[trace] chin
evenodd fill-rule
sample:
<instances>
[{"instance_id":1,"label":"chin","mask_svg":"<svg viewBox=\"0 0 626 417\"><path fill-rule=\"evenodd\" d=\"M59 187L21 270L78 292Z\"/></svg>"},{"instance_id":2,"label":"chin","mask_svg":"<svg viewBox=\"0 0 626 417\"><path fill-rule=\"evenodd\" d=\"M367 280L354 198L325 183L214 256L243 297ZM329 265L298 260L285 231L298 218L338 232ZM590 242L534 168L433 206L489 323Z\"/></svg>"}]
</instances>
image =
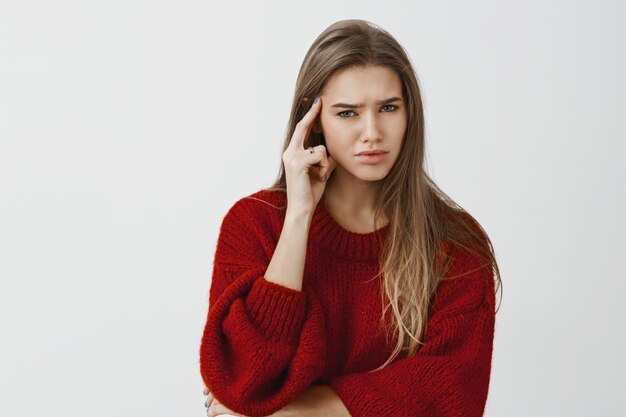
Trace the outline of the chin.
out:
<instances>
[{"instance_id":1,"label":"chin","mask_svg":"<svg viewBox=\"0 0 626 417\"><path fill-rule=\"evenodd\" d=\"M359 181L368 182L380 181L386 177L390 171L389 167L385 165L362 165L346 166L337 161L338 165L335 170L338 173L342 171L340 175L343 176L351 177L355 180Z\"/></svg>"},{"instance_id":2,"label":"chin","mask_svg":"<svg viewBox=\"0 0 626 417\"><path fill-rule=\"evenodd\" d=\"M366 170L364 170L358 173L352 173L352 176L357 179L362 181L373 182L382 180L386 177L390 170L384 169L377 169L375 170L370 168L368 172L362 172Z\"/></svg>"}]
</instances>

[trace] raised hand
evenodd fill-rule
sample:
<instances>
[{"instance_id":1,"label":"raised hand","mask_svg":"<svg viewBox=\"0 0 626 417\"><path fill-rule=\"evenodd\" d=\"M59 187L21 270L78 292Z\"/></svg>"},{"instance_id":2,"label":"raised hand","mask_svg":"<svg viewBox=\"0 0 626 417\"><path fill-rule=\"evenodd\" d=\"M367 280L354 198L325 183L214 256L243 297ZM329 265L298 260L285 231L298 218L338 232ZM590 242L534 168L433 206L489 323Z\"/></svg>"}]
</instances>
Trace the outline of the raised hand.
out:
<instances>
[{"instance_id":1,"label":"raised hand","mask_svg":"<svg viewBox=\"0 0 626 417\"><path fill-rule=\"evenodd\" d=\"M287 187L288 210L293 210L308 213L313 212L323 193L326 186L326 182L337 165L331 156L327 156L326 147L322 145L304 149L304 143L310 132L313 124L320 113L323 101L317 96L311 108L297 124L288 147L283 154L282 158L285 168Z\"/></svg>"}]
</instances>

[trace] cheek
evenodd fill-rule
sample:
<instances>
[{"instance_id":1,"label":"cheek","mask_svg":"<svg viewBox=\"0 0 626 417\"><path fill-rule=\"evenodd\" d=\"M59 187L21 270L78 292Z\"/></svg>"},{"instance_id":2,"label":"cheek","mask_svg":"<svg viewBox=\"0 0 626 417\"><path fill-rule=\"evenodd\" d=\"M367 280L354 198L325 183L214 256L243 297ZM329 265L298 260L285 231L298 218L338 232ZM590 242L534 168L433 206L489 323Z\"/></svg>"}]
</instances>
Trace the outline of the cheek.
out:
<instances>
[{"instance_id":1,"label":"cheek","mask_svg":"<svg viewBox=\"0 0 626 417\"><path fill-rule=\"evenodd\" d=\"M390 125L386 131L386 135L389 139L390 144L397 144L399 145L402 141L406 133L406 125L403 121L399 121Z\"/></svg>"},{"instance_id":2,"label":"cheek","mask_svg":"<svg viewBox=\"0 0 626 417\"><path fill-rule=\"evenodd\" d=\"M338 124L336 120L330 115L321 114L320 118L320 122L325 135L326 136L331 136L336 132L338 128Z\"/></svg>"},{"instance_id":3,"label":"cheek","mask_svg":"<svg viewBox=\"0 0 626 417\"><path fill-rule=\"evenodd\" d=\"M345 121L334 119L330 119L323 122L322 126L324 135L326 139L327 144L333 144L331 146L338 148L342 148L350 145L353 141L355 137L354 129L350 127L350 124Z\"/></svg>"}]
</instances>

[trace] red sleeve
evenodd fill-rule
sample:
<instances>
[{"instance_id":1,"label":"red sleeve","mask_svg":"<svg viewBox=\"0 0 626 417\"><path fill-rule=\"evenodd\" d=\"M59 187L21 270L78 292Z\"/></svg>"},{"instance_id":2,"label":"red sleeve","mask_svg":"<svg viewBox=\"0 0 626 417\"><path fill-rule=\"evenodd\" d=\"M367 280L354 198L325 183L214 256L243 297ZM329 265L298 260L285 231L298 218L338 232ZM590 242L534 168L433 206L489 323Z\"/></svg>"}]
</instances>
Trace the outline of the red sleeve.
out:
<instances>
[{"instance_id":1,"label":"red sleeve","mask_svg":"<svg viewBox=\"0 0 626 417\"><path fill-rule=\"evenodd\" d=\"M205 384L220 402L233 411L249 416L265 416L280 410L294 400L319 377L326 359L325 318L321 306L306 291L299 291L265 280L264 274L271 259L275 245L268 228L268 219L262 217L262 210L253 210L252 203L239 200L223 218L215 254L207 317L200 348L200 371Z\"/></svg>"},{"instance_id":2,"label":"red sleeve","mask_svg":"<svg viewBox=\"0 0 626 417\"><path fill-rule=\"evenodd\" d=\"M423 340L424 344L414 357L397 359L382 370L370 373L358 373L339 376L331 380L331 385L353 417L379 416L410 417L450 417L454 416L473 417L483 415L487 397L490 375L495 322L495 296L493 274L490 268L483 267L457 280L447 281L441 284L435 311L431 316Z\"/></svg>"}]
</instances>

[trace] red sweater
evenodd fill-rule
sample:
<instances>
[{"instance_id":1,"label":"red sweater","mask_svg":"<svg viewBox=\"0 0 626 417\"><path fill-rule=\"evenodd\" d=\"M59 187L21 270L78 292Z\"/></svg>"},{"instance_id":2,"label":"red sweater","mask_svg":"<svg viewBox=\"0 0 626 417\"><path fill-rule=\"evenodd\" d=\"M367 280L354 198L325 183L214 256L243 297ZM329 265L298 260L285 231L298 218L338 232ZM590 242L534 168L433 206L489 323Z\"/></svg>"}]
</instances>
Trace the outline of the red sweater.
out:
<instances>
[{"instance_id":1,"label":"red sweater","mask_svg":"<svg viewBox=\"0 0 626 417\"><path fill-rule=\"evenodd\" d=\"M286 210L277 209L255 199L244 197L236 202L223 218L215 254L207 317L200 348L200 371L205 384L220 402L233 411L249 416L267 416L285 407L309 387L318 384L331 385L353 417L454 416L483 416L489 386L495 319L494 275L491 269L481 268L477 258L458 248L452 253L455 259L447 275L475 270L462 278L441 282L433 301L423 345L414 358L399 357L381 371L366 373L383 364L393 350L396 338L387 341L380 323L382 304L379 282L371 279L378 271L378 258L381 248L376 238L387 236L389 225L366 235L350 232L337 223L321 201L316 207L311 224L306 256L302 292L265 280L264 275L281 233ZM286 206L286 195L282 192L261 190L251 195L277 206Z\"/></svg>"}]
</instances>

